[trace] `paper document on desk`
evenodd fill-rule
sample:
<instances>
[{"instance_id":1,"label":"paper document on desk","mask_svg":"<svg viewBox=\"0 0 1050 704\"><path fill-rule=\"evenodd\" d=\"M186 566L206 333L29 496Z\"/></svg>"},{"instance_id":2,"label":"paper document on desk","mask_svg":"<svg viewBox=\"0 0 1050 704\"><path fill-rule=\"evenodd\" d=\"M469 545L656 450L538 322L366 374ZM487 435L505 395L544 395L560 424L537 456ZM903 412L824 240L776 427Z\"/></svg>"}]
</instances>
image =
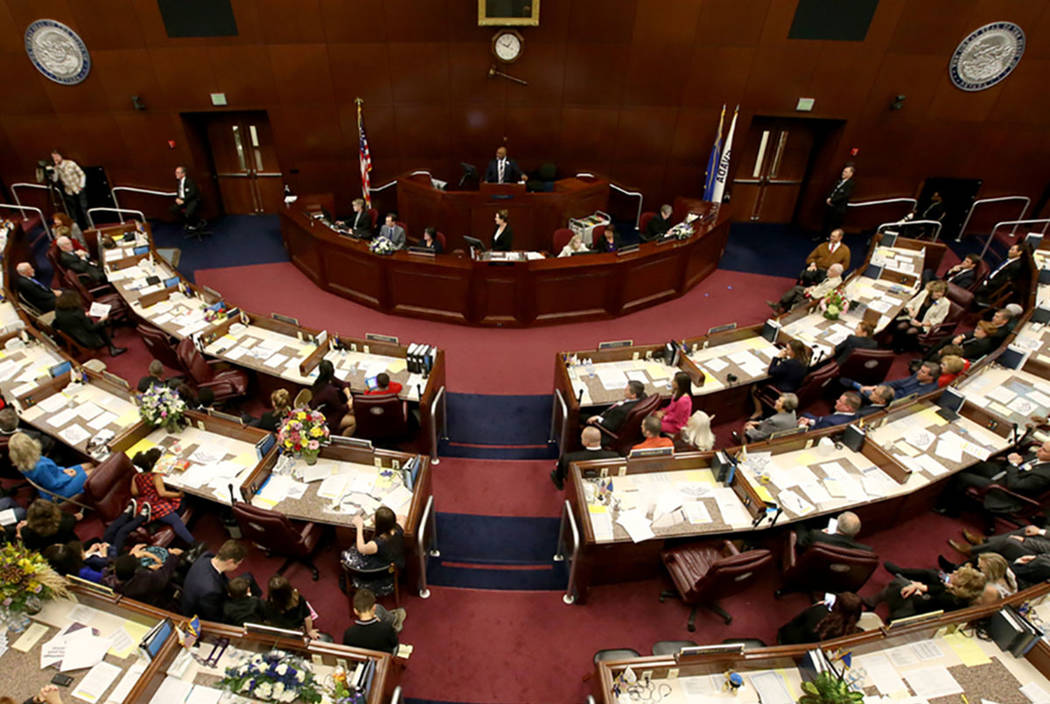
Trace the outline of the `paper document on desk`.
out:
<instances>
[{"instance_id":1,"label":"paper document on desk","mask_svg":"<svg viewBox=\"0 0 1050 704\"><path fill-rule=\"evenodd\" d=\"M777 501L780 506L797 516L804 516L816 510L814 506L790 489L779 492L777 497Z\"/></svg>"},{"instance_id":2,"label":"paper document on desk","mask_svg":"<svg viewBox=\"0 0 1050 704\"><path fill-rule=\"evenodd\" d=\"M54 413L65 407L70 399L60 392L50 395L35 405L47 413Z\"/></svg>"},{"instance_id":3,"label":"paper document on desk","mask_svg":"<svg viewBox=\"0 0 1050 704\"><path fill-rule=\"evenodd\" d=\"M713 491L713 495L719 510L723 523L733 527L750 525L752 518L731 488L722 487Z\"/></svg>"},{"instance_id":4,"label":"paper document on desk","mask_svg":"<svg viewBox=\"0 0 1050 704\"><path fill-rule=\"evenodd\" d=\"M693 525L703 525L711 523L712 519L707 507L703 502L697 501L691 501L683 504L682 507L686 520Z\"/></svg>"},{"instance_id":5,"label":"paper document on desk","mask_svg":"<svg viewBox=\"0 0 1050 704\"><path fill-rule=\"evenodd\" d=\"M57 432L60 438L72 447L76 447L81 443L86 441L90 438L92 434L85 430L78 424L75 423Z\"/></svg>"},{"instance_id":6,"label":"paper document on desk","mask_svg":"<svg viewBox=\"0 0 1050 704\"><path fill-rule=\"evenodd\" d=\"M597 375L599 382L606 390L619 390L624 388L627 384L628 378L624 372L618 369L602 368L598 370Z\"/></svg>"},{"instance_id":7,"label":"paper document on desk","mask_svg":"<svg viewBox=\"0 0 1050 704\"><path fill-rule=\"evenodd\" d=\"M323 480L317 491L317 495L322 498L332 500L338 500L346 493L346 489L348 482L348 477L345 475L334 475Z\"/></svg>"},{"instance_id":8,"label":"paper document on desk","mask_svg":"<svg viewBox=\"0 0 1050 704\"><path fill-rule=\"evenodd\" d=\"M111 304L105 304L94 301L89 308L88 315L94 317L103 318L107 317L112 308Z\"/></svg>"},{"instance_id":9,"label":"paper document on desk","mask_svg":"<svg viewBox=\"0 0 1050 704\"><path fill-rule=\"evenodd\" d=\"M654 522L658 520L665 515L677 510L683 503L683 496L676 491L669 491L661 494L656 501L652 514Z\"/></svg>"},{"instance_id":10,"label":"paper document on desk","mask_svg":"<svg viewBox=\"0 0 1050 704\"><path fill-rule=\"evenodd\" d=\"M985 393L986 398L997 401L1004 404L1008 404L1018 395L1008 387L1000 385L996 385L990 390Z\"/></svg>"},{"instance_id":11,"label":"paper document on desk","mask_svg":"<svg viewBox=\"0 0 1050 704\"><path fill-rule=\"evenodd\" d=\"M92 667L73 691L72 696L76 698L93 704L102 700L104 693L123 671L120 667L106 662L100 662Z\"/></svg>"},{"instance_id":12,"label":"paper document on desk","mask_svg":"<svg viewBox=\"0 0 1050 704\"><path fill-rule=\"evenodd\" d=\"M964 691L946 667L930 667L905 673L904 677L917 696L928 699L945 696L963 694Z\"/></svg>"},{"instance_id":13,"label":"paper document on desk","mask_svg":"<svg viewBox=\"0 0 1050 704\"><path fill-rule=\"evenodd\" d=\"M1020 415L1026 416L1034 412L1036 408L1035 404L1023 397L1019 396L1006 405L1010 410Z\"/></svg>"},{"instance_id":14,"label":"paper document on desk","mask_svg":"<svg viewBox=\"0 0 1050 704\"><path fill-rule=\"evenodd\" d=\"M1050 704L1050 694L1038 683L1034 682L1030 682L1019 688L1019 691L1023 694L1034 704Z\"/></svg>"},{"instance_id":15,"label":"paper document on desk","mask_svg":"<svg viewBox=\"0 0 1050 704\"><path fill-rule=\"evenodd\" d=\"M110 693L106 700L107 704L122 704L138 680L139 676L145 671L148 662L144 660L139 660L132 664L128 669L117 685Z\"/></svg>"},{"instance_id":16,"label":"paper document on desk","mask_svg":"<svg viewBox=\"0 0 1050 704\"><path fill-rule=\"evenodd\" d=\"M794 704L795 699L788 690L787 684L779 672L773 671L750 674L749 678L759 697L759 701L763 704Z\"/></svg>"},{"instance_id":17,"label":"paper document on desk","mask_svg":"<svg viewBox=\"0 0 1050 704\"><path fill-rule=\"evenodd\" d=\"M822 482L814 480L798 484L798 489L801 490L810 501L819 506L832 502L833 498L824 486Z\"/></svg>"},{"instance_id":18,"label":"paper document on desk","mask_svg":"<svg viewBox=\"0 0 1050 704\"><path fill-rule=\"evenodd\" d=\"M939 476L948 472L948 468L930 455L921 455L911 458L897 458L904 466L913 471L924 471L933 476Z\"/></svg>"},{"instance_id":19,"label":"paper document on desk","mask_svg":"<svg viewBox=\"0 0 1050 704\"><path fill-rule=\"evenodd\" d=\"M598 506L589 506L589 516L591 523L593 533L596 541L609 541L613 539L615 534L611 515L604 506L596 505ZM603 510L599 512L594 511L595 507Z\"/></svg>"},{"instance_id":20,"label":"paper document on desk","mask_svg":"<svg viewBox=\"0 0 1050 704\"><path fill-rule=\"evenodd\" d=\"M724 358L716 356L698 363L703 365L706 369L716 373L721 371L729 367L729 362L724 359Z\"/></svg>"},{"instance_id":21,"label":"paper document on desk","mask_svg":"<svg viewBox=\"0 0 1050 704\"><path fill-rule=\"evenodd\" d=\"M962 461L962 448L961 443L956 442L949 438L941 436L938 440L934 450L935 454L949 461L958 463Z\"/></svg>"},{"instance_id":22,"label":"paper document on desk","mask_svg":"<svg viewBox=\"0 0 1050 704\"><path fill-rule=\"evenodd\" d=\"M638 543L653 538L655 534L653 533L649 519L647 519L643 511L639 509L634 509L620 514L616 522L621 525L631 538L633 542Z\"/></svg>"},{"instance_id":23,"label":"paper document on desk","mask_svg":"<svg viewBox=\"0 0 1050 704\"><path fill-rule=\"evenodd\" d=\"M854 659L855 667L863 669L867 672L867 685L874 686L883 696L893 696L908 691L896 668L884 654L869 654Z\"/></svg>"}]
</instances>

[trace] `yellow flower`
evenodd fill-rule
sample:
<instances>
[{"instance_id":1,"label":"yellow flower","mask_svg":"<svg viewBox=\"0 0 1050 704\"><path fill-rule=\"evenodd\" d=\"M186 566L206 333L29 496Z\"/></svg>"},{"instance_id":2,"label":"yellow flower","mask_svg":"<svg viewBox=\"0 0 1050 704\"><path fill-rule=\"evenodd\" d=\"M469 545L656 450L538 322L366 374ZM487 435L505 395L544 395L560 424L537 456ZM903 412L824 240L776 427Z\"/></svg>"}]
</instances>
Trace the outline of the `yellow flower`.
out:
<instances>
[{"instance_id":1,"label":"yellow flower","mask_svg":"<svg viewBox=\"0 0 1050 704\"><path fill-rule=\"evenodd\" d=\"M296 414L297 419L300 420L304 420L307 418L307 414L305 412L301 411Z\"/></svg>"},{"instance_id":2,"label":"yellow flower","mask_svg":"<svg viewBox=\"0 0 1050 704\"><path fill-rule=\"evenodd\" d=\"M321 428L316 426L311 429L310 434L313 437L319 437L323 435L323 432Z\"/></svg>"}]
</instances>

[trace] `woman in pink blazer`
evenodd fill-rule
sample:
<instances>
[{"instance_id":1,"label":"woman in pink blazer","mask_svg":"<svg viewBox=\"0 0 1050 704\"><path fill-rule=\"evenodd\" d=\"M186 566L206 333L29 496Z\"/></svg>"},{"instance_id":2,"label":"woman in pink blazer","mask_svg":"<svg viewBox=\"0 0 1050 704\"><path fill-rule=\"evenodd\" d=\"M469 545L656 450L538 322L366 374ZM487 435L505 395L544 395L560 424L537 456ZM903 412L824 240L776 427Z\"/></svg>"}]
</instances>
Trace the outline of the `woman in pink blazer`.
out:
<instances>
[{"instance_id":1,"label":"woman in pink blazer","mask_svg":"<svg viewBox=\"0 0 1050 704\"><path fill-rule=\"evenodd\" d=\"M670 404L656 413L661 420L661 429L664 434L675 437L686 424L692 413L692 403L691 392L692 380L688 374L680 371L675 374L672 385L673 389Z\"/></svg>"}]
</instances>

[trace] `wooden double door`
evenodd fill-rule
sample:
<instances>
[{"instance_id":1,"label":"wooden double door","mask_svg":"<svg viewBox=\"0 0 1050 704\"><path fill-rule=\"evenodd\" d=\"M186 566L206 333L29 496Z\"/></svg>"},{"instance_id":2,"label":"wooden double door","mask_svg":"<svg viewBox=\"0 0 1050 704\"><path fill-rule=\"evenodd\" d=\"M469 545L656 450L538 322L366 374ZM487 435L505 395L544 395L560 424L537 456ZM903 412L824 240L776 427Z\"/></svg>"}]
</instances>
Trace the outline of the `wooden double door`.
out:
<instances>
[{"instance_id":1,"label":"wooden double door","mask_svg":"<svg viewBox=\"0 0 1050 704\"><path fill-rule=\"evenodd\" d=\"M206 132L217 184L220 191L226 214L247 214L278 213L283 197L283 178L278 162L268 118L265 111L208 115Z\"/></svg>"}]
</instances>

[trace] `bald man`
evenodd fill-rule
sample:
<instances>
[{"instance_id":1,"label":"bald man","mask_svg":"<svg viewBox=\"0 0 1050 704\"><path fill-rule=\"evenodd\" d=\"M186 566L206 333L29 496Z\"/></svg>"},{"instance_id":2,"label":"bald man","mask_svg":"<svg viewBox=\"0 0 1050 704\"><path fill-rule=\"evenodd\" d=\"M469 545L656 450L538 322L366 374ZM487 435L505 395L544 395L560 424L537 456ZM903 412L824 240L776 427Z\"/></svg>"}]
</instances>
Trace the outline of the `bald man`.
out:
<instances>
[{"instance_id":1,"label":"bald man","mask_svg":"<svg viewBox=\"0 0 1050 704\"><path fill-rule=\"evenodd\" d=\"M62 266L76 273L82 284L89 287L96 286L106 281L105 273L98 265L89 259L87 251L74 249L73 241L68 237L62 236L56 239L56 245L59 251L59 261Z\"/></svg>"},{"instance_id":2,"label":"bald man","mask_svg":"<svg viewBox=\"0 0 1050 704\"><path fill-rule=\"evenodd\" d=\"M614 451L603 449L601 443L602 437L601 432L596 426L586 426L581 433L581 440L584 450L562 454L556 468L550 472L550 478L558 490L563 490L566 476L571 463L592 460L615 458L620 456Z\"/></svg>"},{"instance_id":3,"label":"bald man","mask_svg":"<svg viewBox=\"0 0 1050 704\"><path fill-rule=\"evenodd\" d=\"M523 178L523 174L516 163L508 157L507 150L505 146L501 146L497 149L496 158L491 161L487 167L485 180L490 183L514 184L519 182Z\"/></svg>"},{"instance_id":4,"label":"bald man","mask_svg":"<svg viewBox=\"0 0 1050 704\"><path fill-rule=\"evenodd\" d=\"M835 529L832 533L827 530L815 530L800 526L798 530L798 540L797 544L800 549L805 549L818 542L834 545L838 547L857 550L872 551L871 547L861 544L855 540L861 529L861 521L855 513L849 511L841 513L836 521Z\"/></svg>"},{"instance_id":5,"label":"bald man","mask_svg":"<svg viewBox=\"0 0 1050 704\"><path fill-rule=\"evenodd\" d=\"M28 262L20 262L16 267L16 274L14 282L15 289L28 304L42 313L53 311L55 307L56 298L62 291L51 288L36 278L36 273L32 265Z\"/></svg>"}]
</instances>

